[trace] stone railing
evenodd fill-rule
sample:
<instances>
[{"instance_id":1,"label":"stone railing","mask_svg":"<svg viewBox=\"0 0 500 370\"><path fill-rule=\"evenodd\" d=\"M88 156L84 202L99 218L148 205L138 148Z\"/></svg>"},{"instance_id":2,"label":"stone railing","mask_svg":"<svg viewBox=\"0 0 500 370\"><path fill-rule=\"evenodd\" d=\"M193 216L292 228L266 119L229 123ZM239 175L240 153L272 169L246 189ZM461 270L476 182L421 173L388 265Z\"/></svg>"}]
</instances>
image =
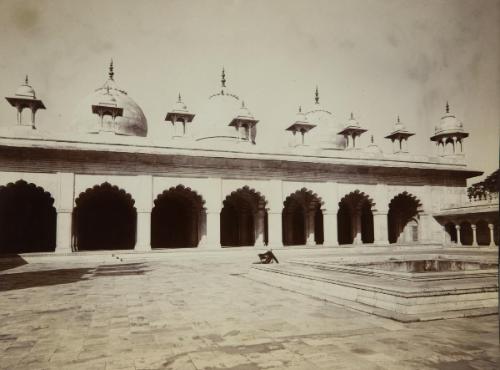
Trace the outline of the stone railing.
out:
<instances>
[{"instance_id":1,"label":"stone railing","mask_svg":"<svg viewBox=\"0 0 500 370\"><path fill-rule=\"evenodd\" d=\"M499 193L482 192L477 194L471 195L468 196L469 202L473 203L478 202L482 202L489 203L498 202L498 199Z\"/></svg>"}]
</instances>

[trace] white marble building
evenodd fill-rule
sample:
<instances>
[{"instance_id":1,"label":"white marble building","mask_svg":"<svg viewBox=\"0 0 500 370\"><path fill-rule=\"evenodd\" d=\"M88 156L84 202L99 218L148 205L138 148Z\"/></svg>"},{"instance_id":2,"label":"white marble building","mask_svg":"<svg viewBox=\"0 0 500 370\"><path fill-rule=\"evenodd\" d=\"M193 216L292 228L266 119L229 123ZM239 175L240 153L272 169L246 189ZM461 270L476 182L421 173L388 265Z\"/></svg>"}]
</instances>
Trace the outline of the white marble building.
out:
<instances>
[{"instance_id":1,"label":"white marble building","mask_svg":"<svg viewBox=\"0 0 500 370\"><path fill-rule=\"evenodd\" d=\"M0 253L45 252L69 253L75 251L105 249L131 249L146 251L152 248L212 248L248 246L279 248L295 245L338 247L342 245L386 245L390 243L443 243L447 232L434 216L465 198L466 179L483 173L465 167L463 142L468 135L460 121L451 113L448 104L443 117L436 119L435 131L430 139L436 143L436 152L427 156L408 154L406 142L412 135L398 117L393 130L386 138L393 142L393 153L385 153L373 142L363 149L355 140L367 131L353 115L344 123L334 118L331 112L321 105L317 89L310 108L300 108L296 118L272 147L259 145L259 118L253 116L247 103L228 89L224 71L219 89L208 98L205 109L199 112L191 112L181 98L165 114L171 137L149 137L146 117L141 109L125 91L116 84L112 64L107 81L81 102L73 124L80 131L78 135L44 132L36 127L35 117L38 110L46 108L26 79L15 94L6 98L17 111L17 121L0 134ZM498 220L489 222L498 229Z\"/></svg>"}]
</instances>

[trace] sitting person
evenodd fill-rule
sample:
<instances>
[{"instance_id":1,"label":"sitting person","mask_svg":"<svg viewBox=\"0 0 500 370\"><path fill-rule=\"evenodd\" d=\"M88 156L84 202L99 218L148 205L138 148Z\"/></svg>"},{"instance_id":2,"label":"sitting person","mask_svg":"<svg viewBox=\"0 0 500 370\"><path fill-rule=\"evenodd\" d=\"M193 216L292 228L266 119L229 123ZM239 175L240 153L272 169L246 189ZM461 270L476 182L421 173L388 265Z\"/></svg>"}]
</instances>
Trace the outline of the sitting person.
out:
<instances>
[{"instance_id":1,"label":"sitting person","mask_svg":"<svg viewBox=\"0 0 500 370\"><path fill-rule=\"evenodd\" d=\"M276 257L273 253L272 250L268 250L268 251L264 253L258 254L260 261L261 264L269 264L274 262L279 263L279 262Z\"/></svg>"}]
</instances>

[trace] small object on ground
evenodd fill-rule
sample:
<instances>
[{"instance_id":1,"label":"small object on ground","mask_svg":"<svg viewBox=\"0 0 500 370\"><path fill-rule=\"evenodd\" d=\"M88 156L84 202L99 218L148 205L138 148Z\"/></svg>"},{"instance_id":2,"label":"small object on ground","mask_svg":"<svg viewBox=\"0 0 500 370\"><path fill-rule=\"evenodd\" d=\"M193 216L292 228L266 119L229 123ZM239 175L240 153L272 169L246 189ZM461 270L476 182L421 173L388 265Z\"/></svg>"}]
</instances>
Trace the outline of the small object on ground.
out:
<instances>
[{"instance_id":1,"label":"small object on ground","mask_svg":"<svg viewBox=\"0 0 500 370\"><path fill-rule=\"evenodd\" d=\"M258 254L260 261L261 264L269 264L274 262L279 263L279 262L276 257L272 251L273 250L268 250L267 252Z\"/></svg>"}]
</instances>

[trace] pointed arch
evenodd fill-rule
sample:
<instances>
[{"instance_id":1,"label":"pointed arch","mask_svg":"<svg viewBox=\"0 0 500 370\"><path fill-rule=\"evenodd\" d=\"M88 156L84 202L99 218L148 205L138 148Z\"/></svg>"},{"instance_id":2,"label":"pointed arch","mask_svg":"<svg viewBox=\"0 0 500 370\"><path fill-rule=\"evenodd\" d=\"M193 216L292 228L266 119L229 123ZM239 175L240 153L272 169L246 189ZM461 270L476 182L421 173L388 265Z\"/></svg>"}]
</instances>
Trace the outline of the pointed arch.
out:
<instances>
[{"instance_id":1,"label":"pointed arch","mask_svg":"<svg viewBox=\"0 0 500 370\"><path fill-rule=\"evenodd\" d=\"M81 193L75 201L76 205L73 213L74 221L74 238L76 250L98 250L133 249L136 241L136 230L137 212L134 206L135 202L131 195L124 190L107 182L91 187Z\"/></svg>"},{"instance_id":2,"label":"pointed arch","mask_svg":"<svg viewBox=\"0 0 500 370\"><path fill-rule=\"evenodd\" d=\"M204 221L206 216L205 207L205 200L195 191L190 188L183 185L178 185L164 191L155 199L151 217L151 244L152 248L182 248L197 247L200 240L201 231L201 226Z\"/></svg>"},{"instance_id":3,"label":"pointed arch","mask_svg":"<svg viewBox=\"0 0 500 370\"><path fill-rule=\"evenodd\" d=\"M311 190L306 188L302 188L287 196L283 203L284 207L282 213L282 226L283 234L282 236L284 245L309 245L322 244L324 240L323 209L324 203L323 199L316 193Z\"/></svg>"},{"instance_id":4,"label":"pointed arch","mask_svg":"<svg viewBox=\"0 0 500 370\"><path fill-rule=\"evenodd\" d=\"M20 180L0 187L0 254L12 254L32 252L49 252L55 250L56 228L56 219L57 215L54 205L54 200L50 193L46 191L41 187L23 180Z\"/></svg>"},{"instance_id":5,"label":"pointed arch","mask_svg":"<svg viewBox=\"0 0 500 370\"><path fill-rule=\"evenodd\" d=\"M243 246L262 245L267 244L267 200L260 192L247 186L243 186L227 195L223 202L223 207L220 214L220 224L221 246Z\"/></svg>"},{"instance_id":6,"label":"pointed arch","mask_svg":"<svg viewBox=\"0 0 500 370\"><path fill-rule=\"evenodd\" d=\"M389 203L388 220L388 235L390 243L411 243L418 242L420 233L419 227L420 215L423 211L423 207L421 201L414 195L405 191L393 197Z\"/></svg>"},{"instance_id":7,"label":"pointed arch","mask_svg":"<svg viewBox=\"0 0 500 370\"><path fill-rule=\"evenodd\" d=\"M373 243L374 239L373 213L376 209L374 200L367 194L359 190L355 190L342 197L339 203L339 209L337 215L337 220L338 240L339 244L350 244Z\"/></svg>"}]
</instances>

